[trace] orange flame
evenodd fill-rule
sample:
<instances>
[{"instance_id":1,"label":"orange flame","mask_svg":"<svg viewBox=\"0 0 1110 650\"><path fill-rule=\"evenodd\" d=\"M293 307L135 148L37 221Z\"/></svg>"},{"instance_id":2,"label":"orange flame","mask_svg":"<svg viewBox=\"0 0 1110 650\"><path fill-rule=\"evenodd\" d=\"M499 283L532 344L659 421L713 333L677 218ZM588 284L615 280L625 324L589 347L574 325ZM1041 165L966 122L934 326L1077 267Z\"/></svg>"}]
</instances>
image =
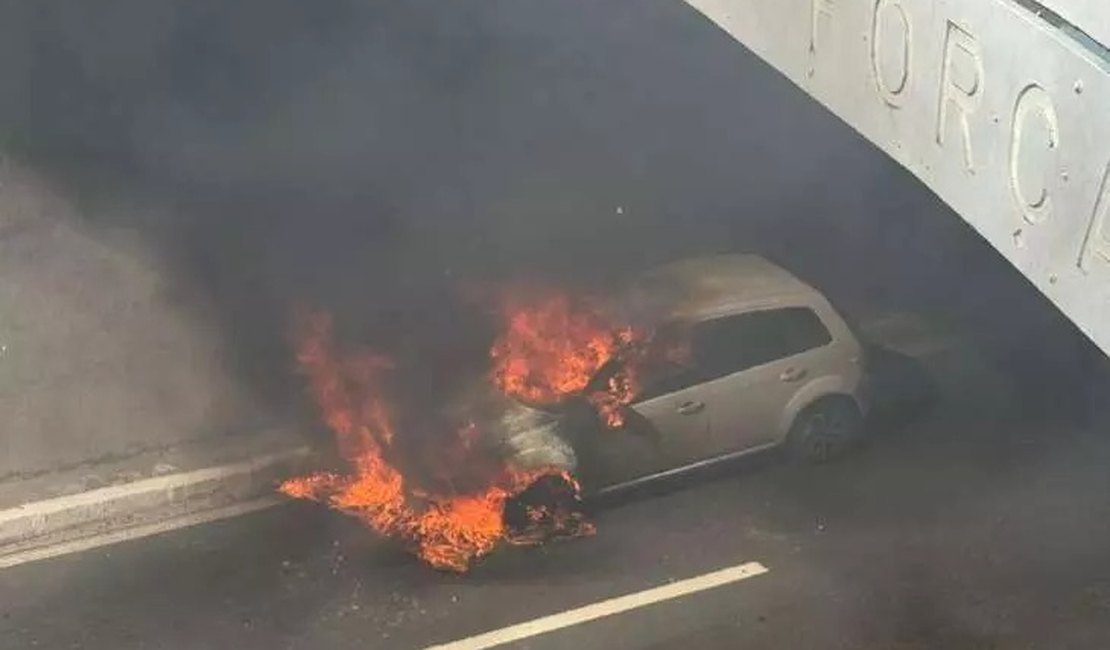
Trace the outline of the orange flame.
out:
<instances>
[{"instance_id":1,"label":"orange flame","mask_svg":"<svg viewBox=\"0 0 1110 650\"><path fill-rule=\"evenodd\" d=\"M462 572L466 570L473 559L489 552L507 534L503 514L505 501L546 475L562 474L556 470L516 471L506 467L482 492L449 496L430 495L406 483L405 477L387 458L394 436L392 421L381 391L382 374L393 367L387 359L370 353L345 362L336 358L332 344L332 321L325 314L307 318L300 336L297 356L327 425L336 433L340 454L353 465L353 476L323 473L288 480L278 488L287 496L319 500L356 517L381 534L396 537L408 544L418 555L434 567ZM562 477L577 488L571 476ZM461 434L469 437L474 433L466 430Z\"/></svg>"},{"instance_id":2,"label":"orange flame","mask_svg":"<svg viewBox=\"0 0 1110 650\"><path fill-rule=\"evenodd\" d=\"M506 394L531 404L556 404L568 397L585 391L601 369L622 354L630 358L635 355L628 353L647 337L631 326L614 324L605 319L588 301L575 301L563 294L552 294L528 304L508 304L503 311L504 332L495 342L491 351L493 362L492 378L495 385ZM622 363L614 375L605 381L604 386L586 396L607 425L614 428L623 425L622 407L630 403L639 390L638 374L633 363Z\"/></svg>"},{"instance_id":3,"label":"orange flame","mask_svg":"<svg viewBox=\"0 0 1110 650\"><path fill-rule=\"evenodd\" d=\"M559 469L545 468L523 471L503 464L482 490L463 494L438 495L408 481L391 460L395 435L393 414L384 398L383 377L394 367L390 360L372 352L349 358L338 358L333 349L331 318L319 313L304 319L297 337L297 358L327 425L335 432L339 454L352 465L353 474L319 473L286 481L278 489L290 497L317 500L358 518L378 532L401 540L434 567L462 572L477 558L491 551L501 540L517 544L535 543L551 536L591 534L594 528L565 505L537 502L533 493L522 517L523 527L510 530L505 521L505 504L545 477L554 477L576 497L580 489L574 478ZM508 396L535 405L558 403L573 395L583 395L607 426L618 427L624 424L624 409L640 390L640 375L650 359L649 337L633 327L610 322L589 302L555 292L524 303L505 304L503 332L491 348L493 385ZM481 431L472 422L460 428L442 456L451 466L464 464ZM609 376L597 378L604 367Z\"/></svg>"}]
</instances>

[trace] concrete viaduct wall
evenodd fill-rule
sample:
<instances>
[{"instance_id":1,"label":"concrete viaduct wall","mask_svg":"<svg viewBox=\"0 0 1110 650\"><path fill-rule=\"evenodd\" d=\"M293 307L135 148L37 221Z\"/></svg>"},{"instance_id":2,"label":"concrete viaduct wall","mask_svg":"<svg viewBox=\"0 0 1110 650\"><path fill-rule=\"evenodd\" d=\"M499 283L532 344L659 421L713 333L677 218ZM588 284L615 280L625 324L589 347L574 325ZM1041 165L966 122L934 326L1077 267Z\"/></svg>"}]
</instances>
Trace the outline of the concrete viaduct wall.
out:
<instances>
[{"instance_id":1,"label":"concrete viaduct wall","mask_svg":"<svg viewBox=\"0 0 1110 650\"><path fill-rule=\"evenodd\" d=\"M78 208L43 180L7 161L0 168L0 480L19 478L220 433L239 422L251 404L225 367L217 336L191 304L186 308L180 289L137 242L99 230L95 234L82 228Z\"/></svg>"},{"instance_id":2,"label":"concrete viaduct wall","mask_svg":"<svg viewBox=\"0 0 1110 650\"><path fill-rule=\"evenodd\" d=\"M686 0L690 4L775 67L921 179L985 237L1105 351L1110 351L1110 49L1110 5L1102 0L1053 0L1046 5L1030 0Z\"/></svg>"}]
</instances>

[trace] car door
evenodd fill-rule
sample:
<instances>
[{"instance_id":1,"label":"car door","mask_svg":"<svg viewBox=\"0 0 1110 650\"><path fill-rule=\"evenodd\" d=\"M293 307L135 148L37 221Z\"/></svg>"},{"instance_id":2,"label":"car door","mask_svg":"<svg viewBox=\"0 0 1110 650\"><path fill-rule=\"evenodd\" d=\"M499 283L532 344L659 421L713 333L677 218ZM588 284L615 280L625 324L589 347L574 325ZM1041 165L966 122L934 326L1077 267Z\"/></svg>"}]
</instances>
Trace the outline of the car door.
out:
<instances>
[{"instance_id":1,"label":"car door","mask_svg":"<svg viewBox=\"0 0 1110 650\"><path fill-rule=\"evenodd\" d=\"M718 455L775 443L781 435L780 423L789 402L809 381L826 371L821 351L833 341L830 333L815 312L805 305L757 310L700 323L695 330L695 353L703 359L700 363L713 368L699 392L709 411L709 455Z\"/></svg>"},{"instance_id":2,"label":"car door","mask_svg":"<svg viewBox=\"0 0 1110 650\"><path fill-rule=\"evenodd\" d=\"M632 405L629 424L597 451L607 457L605 463L608 474L617 482L678 467L723 454L768 443L773 435L773 411L783 405L788 397L784 386L771 385L766 376L777 369L767 366L783 356L784 343L779 321L771 312L755 311L715 318L696 323L688 330L690 353L686 362L651 380L638 401Z\"/></svg>"},{"instance_id":3,"label":"car door","mask_svg":"<svg viewBox=\"0 0 1110 650\"><path fill-rule=\"evenodd\" d=\"M674 468L689 457L688 449L704 448L709 441L708 411L705 404L699 400L697 379L686 366L656 377L626 413L626 422L622 428L598 431L593 440L577 447L583 450L581 461L584 483L599 487L625 482Z\"/></svg>"}]
</instances>

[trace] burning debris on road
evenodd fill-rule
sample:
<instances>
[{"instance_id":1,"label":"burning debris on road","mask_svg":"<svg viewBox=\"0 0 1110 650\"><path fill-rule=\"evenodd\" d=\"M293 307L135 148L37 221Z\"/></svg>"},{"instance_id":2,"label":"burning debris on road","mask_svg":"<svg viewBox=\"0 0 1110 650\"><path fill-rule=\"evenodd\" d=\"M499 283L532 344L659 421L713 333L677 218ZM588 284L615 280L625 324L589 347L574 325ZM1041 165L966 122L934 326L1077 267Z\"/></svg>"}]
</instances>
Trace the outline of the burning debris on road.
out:
<instances>
[{"instance_id":1,"label":"burning debris on road","mask_svg":"<svg viewBox=\"0 0 1110 650\"><path fill-rule=\"evenodd\" d=\"M279 490L288 496L319 501L357 518L381 534L398 539L434 568L464 572L473 560L492 551L498 543L537 544L552 539L590 535L594 529L582 513L574 450L560 433L561 418L551 412L571 400L584 397L604 426L622 426L624 408L638 391L638 368L647 358L647 333L627 325L611 323L589 302L556 293L525 302L506 301L501 334L493 344L488 382L447 406L446 434L436 436L436 450L422 452L436 466L425 472L406 472L404 433L387 393L388 375L396 369L388 358L371 352L342 357L335 347L331 317L321 313L302 319L297 335L297 359L327 426L335 433L339 455L350 465L347 473L321 473L289 480Z\"/></svg>"}]
</instances>

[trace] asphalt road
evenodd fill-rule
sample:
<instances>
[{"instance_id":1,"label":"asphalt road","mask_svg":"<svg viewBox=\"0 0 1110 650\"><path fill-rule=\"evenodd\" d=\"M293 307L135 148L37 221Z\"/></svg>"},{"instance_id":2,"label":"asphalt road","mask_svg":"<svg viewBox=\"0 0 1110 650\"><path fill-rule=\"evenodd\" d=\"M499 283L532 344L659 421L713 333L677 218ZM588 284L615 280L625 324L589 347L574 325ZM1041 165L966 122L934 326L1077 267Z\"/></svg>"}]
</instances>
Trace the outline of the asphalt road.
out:
<instances>
[{"instance_id":1,"label":"asphalt road","mask_svg":"<svg viewBox=\"0 0 1110 650\"><path fill-rule=\"evenodd\" d=\"M0 648L133 648L266 650L424 648L754 560L770 569L765 575L521 641L520 648L790 648L911 649L1110 648L1110 437L1088 412L1028 412L993 373L980 371L958 351L947 362L952 375L936 412L907 427L883 431L869 446L845 461L817 468L792 466L769 457L704 480L662 488L609 504L597 513L598 536L534 549L504 549L463 577L433 572L340 515L301 502L245 517L0 571Z\"/></svg>"}]
</instances>

